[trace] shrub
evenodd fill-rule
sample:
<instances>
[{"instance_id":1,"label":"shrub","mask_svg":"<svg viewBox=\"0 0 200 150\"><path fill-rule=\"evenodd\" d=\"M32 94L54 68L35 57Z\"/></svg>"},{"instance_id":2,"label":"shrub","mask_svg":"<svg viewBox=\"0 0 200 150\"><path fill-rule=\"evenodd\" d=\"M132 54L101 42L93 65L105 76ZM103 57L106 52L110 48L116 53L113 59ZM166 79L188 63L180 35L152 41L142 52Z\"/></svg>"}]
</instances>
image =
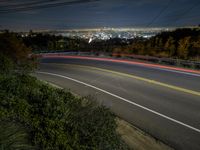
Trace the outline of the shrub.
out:
<instances>
[{"instance_id":1,"label":"shrub","mask_svg":"<svg viewBox=\"0 0 200 150\"><path fill-rule=\"evenodd\" d=\"M113 114L105 107L96 105L95 102L86 98L77 98L70 93L63 90L54 88L37 80L36 78L26 75L16 74L12 76L0 76L0 115L1 119L8 118L13 121L20 123L29 131L29 136L33 145L35 145L41 149L59 149L86 150L90 149L97 150L114 150L127 149L126 145L121 140L116 131L115 115Z\"/></svg>"},{"instance_id":2,"label":"shrub","mask_svg":"<svg viewBox=\"0 0 200 150\"><path fill-rule=\"evenodd\" d=\"M21 124L7 120L0 120L0 146L1 150L29 150L34 149L36 148L32 146L29 140L29 136L27 131Z\"/></svg>"},{"instance_id":3,"label":"shrub","mask_svg":"<svg viewBox=\"0 0 200 150\"><path fill-rule=\"evenodd\" d=\"M3 74L10 74L14 68L14 64L13 64L12 60L5 56L1 54L0 55L0 73Z\"/></svg>"},{"instance_id":4,"label":"shrub","mask_svg":"<svg viewBox=\"0 0 200 150\"><path fill-rule=\"evenodd\" d=\"M0 67L2 74L3 72L3 70L8 71L13 71L13 69L23 74L28 73L35 69L37 65L36 60L36 58L31 55L31 49L25 46L22 40L19 39L16 34L12 33L4 33L0 34L0 63L1 63Z\"/></svg>"}]
</instances>

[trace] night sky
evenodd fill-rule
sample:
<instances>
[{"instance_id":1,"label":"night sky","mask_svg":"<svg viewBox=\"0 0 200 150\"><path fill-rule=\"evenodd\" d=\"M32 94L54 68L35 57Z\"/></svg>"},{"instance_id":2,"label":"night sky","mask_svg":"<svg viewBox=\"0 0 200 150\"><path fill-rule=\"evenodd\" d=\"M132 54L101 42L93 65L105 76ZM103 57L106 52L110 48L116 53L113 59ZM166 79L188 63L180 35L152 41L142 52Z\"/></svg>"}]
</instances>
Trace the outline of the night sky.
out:
<instances>
[{"instance_id":1,"label":"night sky","mask_svg":"<svg viewBox=\"0 0 200 150\"><path fill-rule=\"evenodd\" d=\"M200 24L200 0L56 0L58 1L52 0L0 0L0 29L22 30L39 29L63 29L86 28L111 27L164 27L191 26Z\"/></svg>"}]
</instances>

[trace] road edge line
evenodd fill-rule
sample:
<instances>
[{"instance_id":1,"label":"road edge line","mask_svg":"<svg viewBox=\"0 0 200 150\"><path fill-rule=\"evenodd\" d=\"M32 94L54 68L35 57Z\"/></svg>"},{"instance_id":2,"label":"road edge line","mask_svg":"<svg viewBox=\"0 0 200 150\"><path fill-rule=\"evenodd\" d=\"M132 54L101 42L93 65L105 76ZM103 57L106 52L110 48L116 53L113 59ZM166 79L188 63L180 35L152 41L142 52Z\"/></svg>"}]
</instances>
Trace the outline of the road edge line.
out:
<instances>
[{"instance_id":1,"label":"road edge line","mask_svg":"<svg viewBox=\"0 0 200 150\"><path fill-rule=\"evenodd\" d=\"M102 89L92 85L75 79L65 76L53 73L38 71L35 72L37 73L49 75L55 76L67 79L73 81L77 83L82 84L89 87L100 91L114 97L124 101L128 103L143 109L157 115L173 122L188 128L199 133L200 133L200 129L198 129L182 122L167 116L158 112L141 105L124 98L114 94Z\"/></svg>"}]
</instances>

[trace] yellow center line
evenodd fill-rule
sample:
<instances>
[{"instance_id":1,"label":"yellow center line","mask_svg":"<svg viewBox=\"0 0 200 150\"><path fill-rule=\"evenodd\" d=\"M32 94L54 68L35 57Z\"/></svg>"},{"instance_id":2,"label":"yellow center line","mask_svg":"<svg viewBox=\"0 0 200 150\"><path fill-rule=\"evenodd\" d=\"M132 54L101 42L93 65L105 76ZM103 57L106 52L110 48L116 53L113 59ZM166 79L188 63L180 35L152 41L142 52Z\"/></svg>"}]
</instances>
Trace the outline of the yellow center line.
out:
<instances>
[{"instance_id":1,"label":"yellow center line","mask_svg":"<svg viewBox=\"0 0 200 150\"><path fill-rule=\"evenodd\" d=\"M96 70L110 73L115 74L122 76L123 76L131 78L142 81L157 85L165 87L178 91L194 95L199 96L200 96L200 92L187 89L172 85L171 85L157 81L141 77L129 74L124 73L111 70L100 68L84 65L68 64L58 64L61 65L75 66L77 67L86 68Z\"/></svg>"}]
</instances>

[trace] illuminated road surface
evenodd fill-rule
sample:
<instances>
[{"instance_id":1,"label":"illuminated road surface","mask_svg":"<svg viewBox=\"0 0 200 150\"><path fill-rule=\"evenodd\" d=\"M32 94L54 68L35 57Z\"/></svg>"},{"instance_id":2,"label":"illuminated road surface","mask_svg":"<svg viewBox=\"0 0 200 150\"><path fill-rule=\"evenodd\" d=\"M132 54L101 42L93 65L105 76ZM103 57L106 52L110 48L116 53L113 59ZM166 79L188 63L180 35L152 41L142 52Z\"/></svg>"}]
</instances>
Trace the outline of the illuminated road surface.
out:
<instances>
[{"instance_id":1,"label":"illuminated road surface","mask_svg":"<svg viewBox=\"0 0 200 150\"><path fill-rule=\"evenodd\" d=\"M108 107L119 116L164 142L178 149L192 150L192 149L196 150L200 149L200 74L197 72L182 72L185 70L172 70L168 68L161 68L153 66L134 63L130 64L120 62L104 61L75 58L43 58L38 73L36 74L38 78L54 83L62 87L69 89L74 92L84 96L91 95L97 98L98 101Z\"/></svg>"}]
</instances>

